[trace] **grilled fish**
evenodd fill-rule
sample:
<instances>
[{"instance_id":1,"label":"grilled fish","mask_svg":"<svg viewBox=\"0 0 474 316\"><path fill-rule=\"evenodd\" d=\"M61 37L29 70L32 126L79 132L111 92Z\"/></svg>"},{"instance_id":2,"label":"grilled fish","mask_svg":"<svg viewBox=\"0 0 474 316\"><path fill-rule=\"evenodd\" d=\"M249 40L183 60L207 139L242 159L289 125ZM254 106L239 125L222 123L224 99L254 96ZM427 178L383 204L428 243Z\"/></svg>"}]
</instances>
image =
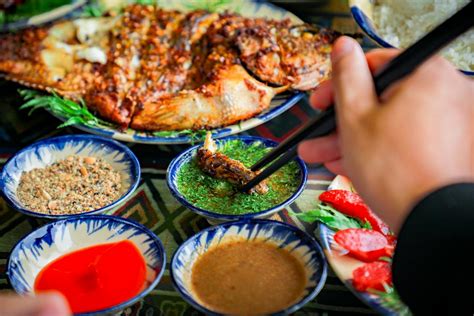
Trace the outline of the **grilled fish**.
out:
<instances>
[{"instance_id":1,"label":"grilled fish","mask_svg":"<svg viewBox=\"0 0 474 316\"><path fill-rule=\"evenodd\" d=\"M273 97L289 89L309 91L330 75L329 53L332 43L339 34L329 30L314 30L308 25L295 26L289 20L277 21L258 18L249 18L227 13L217 14L199 10L186 13L162 9L158 7L134 4L127 6L121 15L60 21L48 26L25 29L16 33L0 35L0 72L5 78L36 89L52 91L73 100L84 99L88 107L100 116L120 126L149 131L215 128L235 123L258 114L268 108Z\"/></svg>"},{"instance_id":2,"label":"grilled fish","mask_svg":"<svg viewBox=\"0 0 474 316\"><path fill-rule=\"evenodd\" d=\"M217 146L212 138L212 134L208 132L204 143L202 147L198 149L196 157L198 165L204 172L215 178L225 180L240 187L244 185L257 175L258 173L252 171L239 161L232 159L221 153L217 152ZM251 189L249 193L266 194L269 189L265 180L263 181Z\"/></svg>"}]
</instances>

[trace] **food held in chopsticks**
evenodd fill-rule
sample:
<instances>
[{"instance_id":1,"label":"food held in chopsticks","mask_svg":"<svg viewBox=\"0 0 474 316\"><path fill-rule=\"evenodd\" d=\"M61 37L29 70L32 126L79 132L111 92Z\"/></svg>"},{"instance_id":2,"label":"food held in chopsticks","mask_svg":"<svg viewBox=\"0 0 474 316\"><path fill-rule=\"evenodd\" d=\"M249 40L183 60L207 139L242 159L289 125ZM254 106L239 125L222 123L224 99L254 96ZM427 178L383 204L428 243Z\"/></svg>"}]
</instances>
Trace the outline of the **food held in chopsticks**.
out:
<instances>
[{"instance_id":1,"label":"food held in chopsticks","mask_svg":"<svg viewBox=\"0 0 474 316\"><path fill-rule=\"evenodd\" d=\"M303 296L307 282L306 273L302 262L287 250L267 241L255 239L251 241L243 239L217 245L199 257L193 265L191 277L192 292L205 307L216 312L233 315L262 315L283 310L295 303Z\"/></svg>"},{"instance_id":2,"label":"food held in chopsticks","mask_svg":"<svg viewBox=\"0 0 474 316\"><path fill-rule=\"evenodd\" d=\"M20 201L27 209L37 212L56 215L77 214L101 208L115 201L123 194L120 173L114 170L112 166L101 158L91 157L71 156L63 160L58 161L44 168L36 168L22 173L17 190L17 194Z\"/></svg>"},{"instance_id":3,"label":"food held in chopsticks","mask_svg":"<svg viewBox=\"0 0 474 316\"><path fill-rule=\"evenodd\" d=\"M269 147L258 141L247 143L239 139L227 140L216 145L209 137L204 147L199 149L195 156L189 161L183 164L177 172L177 189L190 204L205 210L221 214L234 215L253 213L269 209L282 203L296 192L301 183L301 173L298 164L294 161L290 162L275 173L264 183L258 186L254 192L246 193L240 192L241 181L246 181L251 174L248 167L254 163L269 151Z\"/></svg>"},{"instance_id":4,"label":"food held in chopsticks","mask_svg":"<svg viewBox=\"0 0 474 316\"><path fill-rule=\"evenodd\" d=\"M217 151L217 145L212 138L212 134L208 132L203 146L197 151L197 155L196 157L198 166L207 174L217 179L223 179L239 187L243 185L253 178L257 173L252 171L239 161L231 158ZM256 186L248 193L266 194L269 189L266 181L263 181Z\"/></svg>"},{"instance_id":5,"label":"food held in chopsticks","mask_svg":"<svg viewBox=\"0 0 474 316\"><path fill-rule=\"evenodd\" d=\"M140 251L134 243L127 240L117 242L100 244L77 250L63 255L47 264L38 274L34 283L34 289L35 293L58 291L66 298L73 313L82 313L98 311L123 303L139 294L146 284L146 262Z\"/></svg>"},{"instance_id":6,"label":"food held in chopsticks","mask_svg":"<svg viewBox=\"0 0 474 316\"><path fill-rule=\"evenodd\" d=\"M37 89L55 91L58 95L74 100L84 99L88 107L101 117L122 127L152 131L213 128L232 124L260 113L269 107L271 99L277 94L289 89L306 90L313 88L330 75L329 55L331 44L339 34L329 30L315 29L307 25L295 25L288 20L279 21L245 17L229 13L218 14L201 11L185 13L164 10L154 6L128 5L120 15L78 19L58 22L49 27L34 28L0 37L0 70L6 78Z\"/></svg>"}]
</instances>

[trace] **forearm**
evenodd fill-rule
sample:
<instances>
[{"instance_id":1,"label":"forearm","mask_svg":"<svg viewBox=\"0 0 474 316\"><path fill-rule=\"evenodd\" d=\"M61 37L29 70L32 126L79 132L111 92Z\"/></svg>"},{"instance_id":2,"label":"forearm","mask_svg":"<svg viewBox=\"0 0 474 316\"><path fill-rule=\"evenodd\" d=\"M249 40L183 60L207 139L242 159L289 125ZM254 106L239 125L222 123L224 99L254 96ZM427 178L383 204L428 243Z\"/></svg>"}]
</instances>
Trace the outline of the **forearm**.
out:
<instances>
[{"instance_id":1,"label":"forearm","mask_svg":"<svg viewBox=\"0 0 474 316\"><path fill-rule=\"evenodd\" d=\"M416 315L423 314L437 314L441 312L454 312L471 315L474 310L474 292L472 288L474 263L470 260L474 246L474 183L447 186L432 193L419 202L405 222L400 232L397 247L393 261L393 277L395 286L401 297L409 306Z\"/></svg>"}]
</instances>

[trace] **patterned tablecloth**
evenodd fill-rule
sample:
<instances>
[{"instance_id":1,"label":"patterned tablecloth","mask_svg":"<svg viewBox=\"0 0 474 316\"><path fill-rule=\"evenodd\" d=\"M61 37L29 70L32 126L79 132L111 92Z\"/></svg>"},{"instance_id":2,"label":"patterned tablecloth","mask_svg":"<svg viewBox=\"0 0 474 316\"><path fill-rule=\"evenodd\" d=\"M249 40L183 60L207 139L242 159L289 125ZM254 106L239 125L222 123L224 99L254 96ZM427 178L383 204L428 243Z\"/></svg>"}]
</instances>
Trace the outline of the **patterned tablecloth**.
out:
<instances>
[{"instance_id":1,"label":"patterned tablecloth","mask_svg":"<svg viewBox=\"0 0 474 316\"><path fill-rule=\"evenodd\" d=\"M111 212L111 214L131 218L151 229L164 243L169 261L177 246L198 231L208 226L206 220L196 215L177 203L170 193L165 182L165 170L171 159L186 147L181 145L167 146L128 144L137 155L142 167L142 175L140 185L131 199L123 206ZM31 116L17 110L20 101L14 84L0 81L0 163L2 164L19 149L39 139L61 134L78 133L73 127L58 131L55 127L60 123L47 113L38 111ZM317 297L297 313L301 315L333 315L374 314L345 287L330 270L325 287ZM160 284L143 300L124 311L122 315L193 315L199 313L181 299L173 287L169 276L169 262ZM11 289L5 274L6 263L11 249L20 238L46 222L25 216L9 208L0 197L0 290L7 291ZM344 32L355 32L357 28L349 15L346 1L328 1L307 2L308 10L301 10L302 6L295 7L295 13L307 21L334 28ZM305 98L287 112L268 123L245 133L271 138L278 141L285 138L299 126L312 114L313 110L309 107ZM294 213L312 209L320 192L325 189L333 175L323 169L310 167L310 180L306 189L297 201L289 207ZM295 225L312 233L315 226L304 225L288 215L288 210L282 210L275 218Z\"/></svg>"}]
</instances>

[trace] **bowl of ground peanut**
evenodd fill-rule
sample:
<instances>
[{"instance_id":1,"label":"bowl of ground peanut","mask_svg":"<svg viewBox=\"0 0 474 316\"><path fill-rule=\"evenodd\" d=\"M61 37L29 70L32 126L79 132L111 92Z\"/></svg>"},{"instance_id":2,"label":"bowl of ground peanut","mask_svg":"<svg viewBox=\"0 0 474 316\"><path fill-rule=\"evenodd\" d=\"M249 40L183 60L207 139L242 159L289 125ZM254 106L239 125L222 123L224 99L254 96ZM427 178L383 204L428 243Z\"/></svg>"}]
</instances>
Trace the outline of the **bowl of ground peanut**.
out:
<instances>
[{"instance_id":1,"label":"bowl of ground peanut","mask_svg":"<svg viewBox=\"0 0 474 316\"><path fill-rule=\"evenodd\" d=\"M140 177L140 166L137 158L128 147L114 140L92 135L68 135L41 140L19 151L6 162L0 175L0 189L5 199L12 207L25 214L37 217L55 219L78 215L105 213L114 209L123 204L137 188Z\"/></svg>"}]
</instances>

